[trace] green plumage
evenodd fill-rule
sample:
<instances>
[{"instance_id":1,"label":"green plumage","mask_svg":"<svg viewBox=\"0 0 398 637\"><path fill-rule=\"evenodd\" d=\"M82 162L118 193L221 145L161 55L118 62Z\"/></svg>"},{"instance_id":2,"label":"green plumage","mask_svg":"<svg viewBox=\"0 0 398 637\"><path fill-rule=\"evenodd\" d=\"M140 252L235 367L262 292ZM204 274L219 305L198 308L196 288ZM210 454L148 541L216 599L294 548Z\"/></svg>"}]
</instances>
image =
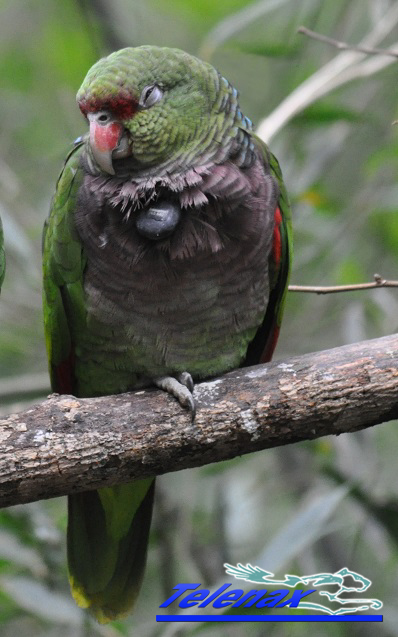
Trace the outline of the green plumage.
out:
<instances>
[{"instance_id":1,"label":"green plumage","mask_svg":"<svg viewBox=\"0 0 398 637\"><path fill-rule=\"evenodd\" d=\"M178 378L178 398L190 393L180 373L189 372L195 380L223 373L238 366L271 358L282 316L291 259L291 223L289 206L278 163L263 143L253 133L251 123L240 111L237 92L214 68L181 51L154 47L121 50L100 61L90 70L78 94L79 107L89 120L90 132L71 150L59 179L44 235L44 319L52 390L84 397L118 393L153 384L162 385L164 377ZM150 479L69 497L68 560L72 595L102 623L126 615L136 599L143 576L153 501L154 479Z\"/></svg>"},{"instance_id":2,"label":"green plumage","mask_svg":"<svg viewBox=\"0 0 398 637\"><path fill-rule=\"evenodd\" d=\"M90 610L101 623L124 616L129 612L139 592L146 562L146 547L152 511L154 484L152 478L129 484L76 495L68 499L68 561L71 589L74 597L79 605Z\"/></svg>"},{"instance_id":3,"label":"green plumage","mask_svg":"<svg viewBox=\"0 0 398 637\"><path fill-rule=\"evenodd\" d=\"M147 541L152 511L154 479L149 479L111 488L70 496L68 500L68 562L71 591L78 605L87 609L102 623L126 615L138 594L145 566ZM77 147L68 157L58 182L49 218L44 228L43 271L43 300L45 332L52 388L56 391L73 393L81 397L122 392L116 378L104 370L102 365L97 365L98 377L86 375L84 366L79 376L79 366L70 358L76 356L79 363L79 350L74 348L78 333L84 335L92 329L87 324L87 315L83 285L85 262L82 245L74 227L74 209L77 193L82 184L83 172L79 166L79 158L83 147ZM135 564L132 573L128 563Z\"/></svg>"},{"instance_id":4,"label":"green plumage","mask_svg":"<svg viewBox=\"0 0 398 637\"><path fill-rule=\"evenodd\" d=\"M0 220L0 292L4 280L5 272L5 261L4 240L3 231L1 219Z\"/></svg>"}]
</instances>

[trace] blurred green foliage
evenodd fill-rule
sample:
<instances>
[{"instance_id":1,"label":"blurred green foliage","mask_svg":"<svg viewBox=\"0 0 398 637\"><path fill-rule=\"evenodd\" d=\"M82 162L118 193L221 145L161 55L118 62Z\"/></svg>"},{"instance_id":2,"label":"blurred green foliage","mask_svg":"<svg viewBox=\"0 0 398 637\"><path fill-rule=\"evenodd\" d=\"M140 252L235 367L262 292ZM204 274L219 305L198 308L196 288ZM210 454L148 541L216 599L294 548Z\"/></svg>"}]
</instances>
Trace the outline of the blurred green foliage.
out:
<instances>
[{"instance_id":1,"label":"blurred green foliage","mask_svg":"<svg viewBox=\"0 0 398 637\"><path fill-rule=\"evenodd\" d=\"M223 576L223 563L250 562L282 573L334 572L345 565L373 580L372 595L384 601L384 623L376 627L335 625L317 627L317 635L398 635L396 596L398 588L397 484L396 453L398 433L392 422L374 430L263 452L204 468L165 476L159 485L147 575L135 615L108 627L97 627L75 607L69 596L65 563L65 503L63 499L14 507L0 513L0 637L117 635L164 636L199 634L233 636L266 634L261 625L189 625L182 628L155 624L157 608L179 581L199 581L214 588ZM384 21L397 0L265 0L250 4L242 0L61 0L0 0L0 96L2 116L0 135L0 211L6 236L7 275L0 301L0 414L23 408L33 395L44 395L48 389L41 317L40 232L59 170L72 141L87 129L73 97L92 62L117 47L147 43L180 47L205 56L240 90L242 110L256 123L279 111L282 101L339 53L331 47L296 34L299 24L338 39L356 43ZM371 280L375 271L387 278L398 279L398 128L391 125L398 116L396 84L397 62L377 72L357 77L303 108L285 125L276 130L269 144L281 163L294 208L295 254L292 282L308 285L337 284ZM324 297L290 294L277 357L313 351L390 333L397 329L398 297L394 289ZM275 637L307 634L308 626L269 624L266 633ZM393 46L398 20L389 20L379 46ZM13 391L9 390L9 378L15 379Z\"/></svg>"}]
</instances>

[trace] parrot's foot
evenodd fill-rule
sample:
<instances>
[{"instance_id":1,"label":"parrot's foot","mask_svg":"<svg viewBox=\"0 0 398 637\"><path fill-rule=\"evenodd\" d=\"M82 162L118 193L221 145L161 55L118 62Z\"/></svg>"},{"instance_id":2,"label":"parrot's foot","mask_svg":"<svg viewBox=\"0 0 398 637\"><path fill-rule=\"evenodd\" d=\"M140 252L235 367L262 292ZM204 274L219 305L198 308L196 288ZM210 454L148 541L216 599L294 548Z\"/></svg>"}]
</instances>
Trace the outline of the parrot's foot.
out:
<instances>
[{"instance_id":1,"label":"parrot's foot","mask_svg":"<svg viewBox=\"0 0 398 637\"><path fill-rule=\"evenodd\" d=\"M194 383L191 375L187 372L183 372L176 378L170 376L160 377L154 380L154 384L161 389L167 392L175 397L183 407L187 408L191 413L193 423L196 413L196 404L193 395Z\"/></svg>"},{"instance_id":2,"label":"parrot's foot","mask_svg":"<svg viewBox=\"0 0 398 637\"><path fill-rule=\"evenodd\" d=\"M179 382L187 388L192 393L193 393L194 387L194 383L191 374L187 372L182 372L177 378Z\"/></svg>"}]
</instances>

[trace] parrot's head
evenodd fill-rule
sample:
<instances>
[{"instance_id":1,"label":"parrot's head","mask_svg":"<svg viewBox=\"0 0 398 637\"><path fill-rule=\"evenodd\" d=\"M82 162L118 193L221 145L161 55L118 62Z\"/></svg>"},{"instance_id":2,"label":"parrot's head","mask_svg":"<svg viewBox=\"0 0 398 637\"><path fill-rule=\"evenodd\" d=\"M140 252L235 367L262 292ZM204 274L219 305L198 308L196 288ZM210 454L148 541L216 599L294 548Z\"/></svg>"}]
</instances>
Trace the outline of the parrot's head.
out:
<instances>
[{"instance_id":1,"label":"parrot's head","mask_svg":"<svg viewBox=\"0 0 398 637\"><path fill-rule=\"evenodd\" d=\"M90 124L90 144L93 156L101 170L109 174L125 172L126 167L135 170L162 165L167 168L171 164L184 166L200 158L206 157L206 150L217 145L217 138L221 137L226 120L231 112L231 100L236 104L237 93L212 66L180 50L150 46L122 49L98 61L89 71L77 95L78 105Z\"/></svg>"}]
</instances>

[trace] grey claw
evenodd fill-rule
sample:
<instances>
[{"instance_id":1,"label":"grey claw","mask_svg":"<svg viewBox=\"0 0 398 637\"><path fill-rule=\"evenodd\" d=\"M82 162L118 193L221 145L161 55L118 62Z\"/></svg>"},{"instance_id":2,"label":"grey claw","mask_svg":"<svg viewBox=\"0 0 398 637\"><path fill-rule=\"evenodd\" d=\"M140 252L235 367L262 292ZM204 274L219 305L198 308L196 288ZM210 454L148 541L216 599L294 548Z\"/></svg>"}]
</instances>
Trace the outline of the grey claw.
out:
<instances>
[{"instance_id":1,"label":"grey claw","mask_svg":"<svg viewBox=\"0 0 398 637\"><path fill-rule=\"evenodd\" d=\"M182 406L188 409L191 413L192 421L194 421L196 413L196 405L190 388L175 378L170 376L157 378L153 381L156 386L174 396ZM188 373L188 377L192 379Z\"/></svg>"},{"instance_id":2,"label":"grey claw","mask_svg":"<svg viewBox=\"0 0 398 637\"><path fill-rule=\"evenodd\" d=\"M194 387L194 383L191 374L187 372L182 372L178 377L178 381L183 385L187 387L191 393L193 393Z\"/></svg>"}]
</instances>

